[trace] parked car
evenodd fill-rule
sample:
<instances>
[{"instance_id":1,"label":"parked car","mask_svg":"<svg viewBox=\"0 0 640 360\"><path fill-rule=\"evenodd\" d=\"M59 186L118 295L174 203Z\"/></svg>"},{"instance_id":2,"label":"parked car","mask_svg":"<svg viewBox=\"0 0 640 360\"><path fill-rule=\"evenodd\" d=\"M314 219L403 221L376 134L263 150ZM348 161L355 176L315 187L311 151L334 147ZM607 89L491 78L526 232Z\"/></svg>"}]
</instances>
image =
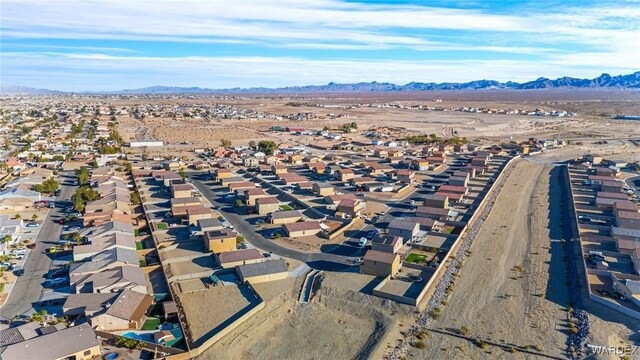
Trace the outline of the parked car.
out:
<instances>
[{"instance_id":1,"label":"parked car","mask_svg":"<svg viewBox=\"0 0 640 360\"><path fill-rule=\"evenodd\" d=\"M23 269L17 269L13 271L13 274L16 276L20 276L24 275L25 270Z\"/></svg>"},{"instance_id":2,"label":"parked car","mask_svg":"<svg viewBox=\"0 0 640 360\"><path fill-rule=\"evenodd\" d=\"M371 240L381 231L377 229L374 229L369 231L366 236L366 239Z\"/></svg>"},{"instance_id":3,"label":"parked car","mask_svg":"<svg viewBox=\"0 0 640 360\"><path fill-rule=\"evenodd\" d=\"M365 237L361 237L358 243L359 248L360 247L364 247L366 244L368 239Z\"/></svg>"},{"instance_id":4,"label":"parked car","mask_svg":"<svg viewBox=\"0 0 640 360\"><path fill-rule=\"evenodd\" d=\"M27 224L26 227L29 228L34 228L39 226L40 225L36 222L31 222Z\"/></svg>"},{"instance_id":5,"label":"parked car","mask_svg":"<svg viewBox=\"0 0 640 360\"><path fill-rule=\"evenodd\" d=\"M48 283L48 287L53 288L59 287L65 285L69 282L69 278L67 277L60 277L58 278L50 279L45 282Z\"/></svg>"},{"instance_id":6,"label":"parked car","mask_svg":"<svg viewBox=\"0 0 640 360\"><path fill-rule=\"evenodd\" d=\"M49 279L53 279L68 275L66 274L69 274L69 268L60 268L49 272Z\"/></svg>"},{"instance_id":7,"label":"parked car","mask_svg":"<svg viewBox=\"0 0 640 360\"><path fill-rule=\"evenodd\" d=\"M55 189L54 196L56 196L56 197L61 195L61 189L57 189L56 191Z\"/></svg>"},{"instance_id":8,"label":"parked car","mask_svg":"<svg viewBox=\"0 0 640 360\"><path fill-rule=\"evenodd\" d=\"M579 221L584 223L591 222L592 220L589 216L582 215L578 216L578 218Z\"/></svg>"},{"instance_id":9,"label":"parked car","mask_svg":"<svg viewBox=\"0 0 640 360\"><path fill-rule=\"evenodd\" d=\"M34 249L36 245L35 243L31 243L29 244L28 244L25 246L29 249Z\"/></svg>"}]
</instances>

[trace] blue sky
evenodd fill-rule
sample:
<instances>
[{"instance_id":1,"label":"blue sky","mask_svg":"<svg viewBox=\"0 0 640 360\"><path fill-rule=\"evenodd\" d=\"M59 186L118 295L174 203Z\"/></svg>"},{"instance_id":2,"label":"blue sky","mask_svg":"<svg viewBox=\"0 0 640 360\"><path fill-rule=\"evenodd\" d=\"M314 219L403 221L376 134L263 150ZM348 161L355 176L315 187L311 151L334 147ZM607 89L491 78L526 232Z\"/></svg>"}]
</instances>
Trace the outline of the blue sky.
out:
<instances>
[{"instance_id":1,"label":"blue sky","mask_svg":"<svg viewBox=\"0 0 640 360\"><path fill-rule=\"evenodd\" d=\"M435 1L242 0L155 1L99 0L2 0L0 11L1 85L17 85L75 91L88 90L111 90L159 85L221 88L263 86L272 87L343 82L375 81L402 84L412 81L435 82L487 79L525 81L541 77L595 77L605 72L615 75L640 71L640 0L598 1L453 0Z\"/></svg>"}]
</instances>

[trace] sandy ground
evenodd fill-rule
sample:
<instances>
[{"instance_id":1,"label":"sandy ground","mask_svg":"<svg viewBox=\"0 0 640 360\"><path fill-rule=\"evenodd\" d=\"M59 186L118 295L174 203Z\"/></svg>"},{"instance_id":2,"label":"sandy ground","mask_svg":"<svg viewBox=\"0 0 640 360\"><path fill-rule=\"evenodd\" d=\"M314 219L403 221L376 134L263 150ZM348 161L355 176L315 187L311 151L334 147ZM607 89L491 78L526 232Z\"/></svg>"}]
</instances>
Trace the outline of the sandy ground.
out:
<instances>
[{"instance_id":1,"label":"sandy ground","mask_svg":"<svg viewBox=\"0 0 640 360\"><path fill-rule=\"evenodd\" d=\"M192 342L197 343L207 338L214 329L239 313L246 311L254 306L258 301L244 285L240 286L214 286L206 290L184 293L178 295L178 301L184 311L188 328L188 337Z\"/></svg>"},{"instance_id":2,"label":"sandy ground","mask_svg":"<svg viewBox=\"0 0 640 360\"><path fill-rule=\"evenodd\" d=\"M200 359L351 359L380 358L382 348L393 341L386 338L390 329L398 326L396 318L412 313L409 308L366 295L358 291L372 281L373 277L351 274L329 273L326 277L319 292L308 305L299 305L297 299L302 283L302 277L255 285L256 289L266 301L266 308L201 355Z\"/></svg>"},{"instance_id":3,"label":"sandy ground","mask_svg":"<svg viewBox=\"0 0 640 360\"><path fill-rule=\"evenodd\" d=\"M469 340L450 335L465 326L470 330L468 336L506 345L540 347L541 352L554 356L564 357L566 335L564 331L565 326L567 295L563 278L562 257L556 229L550 228L548 202L550 166L521 161L516 167L499 196L493 210L471 248L473 254L465 263L452 295L443 309L442 316L430 324L426 350L413 350L411 355L417 358L431 359L440 358L513 358L514 354L492 346L483 351Z\"/></svg>"}]
</instances>

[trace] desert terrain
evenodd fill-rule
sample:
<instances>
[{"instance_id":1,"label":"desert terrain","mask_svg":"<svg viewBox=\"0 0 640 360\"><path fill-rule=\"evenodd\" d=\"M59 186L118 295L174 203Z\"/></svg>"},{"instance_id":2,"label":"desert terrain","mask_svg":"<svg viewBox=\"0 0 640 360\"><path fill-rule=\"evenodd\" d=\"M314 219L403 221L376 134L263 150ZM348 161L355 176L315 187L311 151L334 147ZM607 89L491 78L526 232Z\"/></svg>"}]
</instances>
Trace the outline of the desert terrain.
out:
<instances>
[{"instance_id":1,"label":"desert terrain","mask_svg":"<svg viewBox=\"0 0 640 360\"><path fill-rule=\"evenodd\" d=\"M636 121L612 120L613 116L621 114L637 114L640 110L640 94L636 91L498 91L391 94L352 94L312 96L295 96L219 98L202 96L197 99L153 99L148 104L172 104L189 106L193 104L224 105L257 112L264 115L239 120L189 117L148 117L140 120L118 116L119 130L126 140L158 139L174 145L186 142L193 147L219 147L221 139L229 139L235 146L265 139L307 144L320 139L267 132L273 126L319 129L326 127L334 130L346 123L356 122L361 130L389 127L391 135L402 137L418 132L446 137L456 135L481 143L525 140L530 137L564 139L582 141L597 138L607 139L640 136L640 129ZM512 109L575 112L575 117L549 117L488 113L472 113L448 110L441 111L410 109L411 106L441 107L447 109L466 107L497 109ZM308 114L311 120L290 120L295 114ZM114 100L114 106L137 104L128 100ZM348 135L355 140L364 140L360 135Z\"/></svg>"}]
</instances>

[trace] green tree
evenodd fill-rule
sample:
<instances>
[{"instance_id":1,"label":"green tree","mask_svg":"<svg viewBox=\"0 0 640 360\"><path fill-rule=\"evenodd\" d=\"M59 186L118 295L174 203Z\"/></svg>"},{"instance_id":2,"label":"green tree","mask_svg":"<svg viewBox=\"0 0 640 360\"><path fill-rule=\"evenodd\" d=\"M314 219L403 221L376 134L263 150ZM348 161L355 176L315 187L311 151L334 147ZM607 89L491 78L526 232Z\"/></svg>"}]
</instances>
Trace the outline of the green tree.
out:
<instances>
[{"instance_id":1,"label":"green tree","mask_svg":"<svg viewBox=\"0 0 640 360\"><path fill-rule=\"evenodd\" d=\"M7 234L8 235L4 235L4 237L2 239L2 243L5 244L11 241L12 239L11 235Z\"/></svg>"},{"instance_id":2,"label":"green tree","mask_svg":"<svg viewBox=\"0 0 640 360\"><path fill-rule=\"evenodd\" d=\"M75 232L73 236L74 240L78 246L79 245L82 243L82 236L79 232Z\"/></svg>"},{"instance_id":3,"label":"green tree","mask_svg":"<svg viewBox=\"0 0 640 360\"><path fill-rule=\"evenodd\" d=\"M79 185L83 185L88 183L90 176L87 167L83 166L75 171L77 178L78 176L78 181Z\"/></svg>"},{"instance_id":4,"label":"green tree","mask_svg":"<svg viewBox=\"0 0 640 360\"><path fill-rule=\"evenodd\" d=\"M263 152L267 155L273 155L278 145L274 142L269 140L263 140L258 143L258 149Z\"/></svg>"},{"instance_id":5,"label":"green tree","mask_svg":"<svg viewBox=\"0 0 640 360\"><path fill-rule=\"evenodd\" d=\"M41 193L50 194L54 193L59 187L60 185L55 179L51 178L44 181L42 182L44 183L34 185L33 188L36 191Z\"/></svg>"},{"instance_id":6,"label":"green tree","mask_svg":"<svg viewBox=\"0 0 640 360\"><path fill-rule=\"evenodd\" d=\"M242 200L239 200L239 199L235 201L235 207L242 207L243 205L243 204Z\"/></svg>"}]
</instances>

